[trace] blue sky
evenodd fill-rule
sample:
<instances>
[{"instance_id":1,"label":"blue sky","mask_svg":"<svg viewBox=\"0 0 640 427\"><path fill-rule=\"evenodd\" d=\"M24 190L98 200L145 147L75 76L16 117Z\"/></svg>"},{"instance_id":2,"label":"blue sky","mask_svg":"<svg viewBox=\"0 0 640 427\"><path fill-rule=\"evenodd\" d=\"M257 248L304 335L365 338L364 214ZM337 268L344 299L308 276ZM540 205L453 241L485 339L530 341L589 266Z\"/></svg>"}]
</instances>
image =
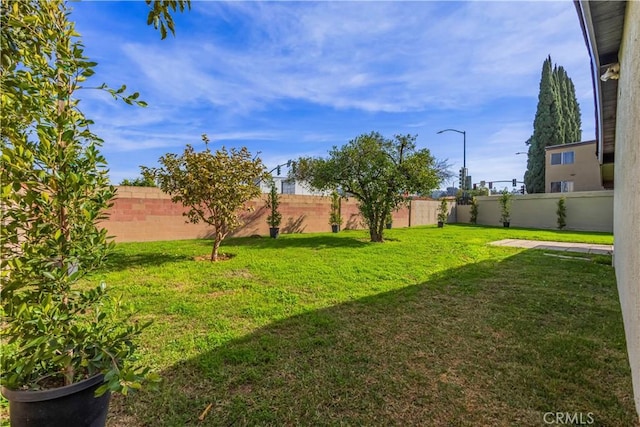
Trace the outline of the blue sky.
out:
<instances>
[{"instance_id":1,"label":"blue sky","mask_svg":"<svg viewBox=\"0 0 640 427\"><path fill-rule=\"evenodd\" d=\"M323 156L335 145L341 146L358 135L375 130L390 138L393 134L417 134L418 148L428 147L437 159L448 159L455 174L462 165L463 149L462 135L452 132L436 135L440 129L453 128L467 132L467 166L474 182L517 178L523 180L527 156L514 153L528 150L524 142L531 135L543 60L550 54L554 62L565 67L575 86L582 113L583 140L594 139L593 99L588 55L572 1L552 2L430 2L192 2L191 11L176 15L176 36L161 41L158 32L146 25L147 7L144 2L74 2L72 17L84 41L87 56L99 63L90 85L105 82L115 88L124 83L150 105L146 108L131 107L100 91L88 90L80 92L84 113L97 123L92 129L105 140L103 151L109 164L112 183L139 176L139 165L155 166L159 157L168 152L181 153L187 143L203 148L200 135L207 132L214 147L247 147L270 167L304 155Z\"/></svg>"}]
</instances>

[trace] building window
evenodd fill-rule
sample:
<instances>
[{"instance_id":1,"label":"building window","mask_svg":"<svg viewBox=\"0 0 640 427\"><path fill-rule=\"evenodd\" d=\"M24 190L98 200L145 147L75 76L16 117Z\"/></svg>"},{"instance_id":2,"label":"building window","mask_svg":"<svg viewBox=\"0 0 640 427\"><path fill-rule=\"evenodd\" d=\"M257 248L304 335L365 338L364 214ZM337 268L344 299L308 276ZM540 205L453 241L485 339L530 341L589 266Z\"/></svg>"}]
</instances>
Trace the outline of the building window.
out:
<instances>
[{"instance_id":1,"label":"building window","mask_svg":"<svg viewBox=\"0 0 640 427\"><path fill-rule=\"evenodd\" d=\"M282 182L282 194L295 194L295 187L296 185L295 180L291 179L283 179Z\"/></svg>"},{"instance_id":2,"label":"building window","mask_svg":"<svg viewBox=\"0 0 640 427\"><path fill-rule=\"evenodd\" d=\"M565 164L573 164L574 162L574 152L572 151L568 151L563 153L562 152L563 156L562 163Z\"/></svg>"},{"instance_id":3,"label":"building window","mask_svg":"<svg viewBox=\"0 0 640 427\"><path fill-rule=\"evenodd\" d=\"M558 153L552 153L551 156L551 165L569 164L573 164L574 162L574 152L572 151L566 151L568 152Z\"/></svg>"},{"instance_id":4,"label":"building window","mask_svg":"<svg viewBox=\"0 0 640 427\"><path fill-rule=\"evenodd\" d=\"M573 190L573 181L559 181L555 182L551 182L550 191L552 193L568 192L572 192Z\"/></svg>"}]
</instances>

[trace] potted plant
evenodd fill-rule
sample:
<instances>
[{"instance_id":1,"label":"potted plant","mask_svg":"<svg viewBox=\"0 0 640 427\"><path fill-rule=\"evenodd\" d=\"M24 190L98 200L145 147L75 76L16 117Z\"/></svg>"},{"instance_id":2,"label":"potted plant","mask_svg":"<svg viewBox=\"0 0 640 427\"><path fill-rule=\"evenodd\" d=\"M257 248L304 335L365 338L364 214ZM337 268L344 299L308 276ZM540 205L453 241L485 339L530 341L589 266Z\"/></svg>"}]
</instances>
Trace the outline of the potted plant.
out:
<instances>
[{"instance_id":1,"label":"potted plant","mask_svg":"<svg viewBox=\"0 0 640 427\"><path fill-rule=\"evenodd\" d=\"M281 223L282 216L278 209L280 202L280 197L274 182L272 182L270 191L267 196L266 207L270 212L267 218L267 222L270 228L270 238L277 238L279 234L279 227Z\"/></svg>"},{"instance_id":2,"label":"potted plant","mask_svg":"<svg viewBox=\"0 0 640 427\"><path fill-rule=\"evenodd\" d=\"M78 101L72 94L85 78L92 75L95 64L84 57L82 45L68 17L69 10L62 2L24 2L6 10L9 19L24 24L2 28L14 36L6 53L14 62L3 63L2 82L3 98L1 139L2 165L0 169L2 220L0 231L0 334L2 349L0 380L2 394L9 400L9 418L12 426L104 425L111 391L125 393L139 388L144 379L157 380L157 376L135 365L135 337L148 325L127 322L131 315L122 300L111 296L103 283L92 287L79 281L101 266L113 245L107 238L107 231L98 225L116 192L109 183L105 160L99 151L101 140L91 132L91 123L78 108ZM130 104L139 103L137 93L129 96L102 86L106 90ZM33 27L27 20L33 17L38 24L39 31L24 31Z\"/></svg>"},{"instance_id":3,"label":"potted plant","mask_svg":"<svg viewBox=\"0 0 640 427\"><path fill-rule=\"evenodd\" d=\"M478 211L478 202L476 198L477 197L472 197L471 203L470 214L470 221L473 225L477 224Z\"/></svg>"},{"instance_id":4,"label":"potted plant","mask_svg":"<svg viewBox=\"0 0 640 427\"><path fill-rule=\"evenodd\" d=\"M561 197L558 201L557 204L557 208L556 212L557 216L557 223L558 229L563 229L566 225L566 201L565 197Z\"/></svg>"},{"instance_id":5,"label":"potted plant","mask_svg":"<svg viewBox=\"0 0 640 427\"><path fill-rule=\"evenodd\" d=\"M104 158L97 152L100 142L83 124L81 117L67 126L43 124L39 143L29 143L27 139L2 140L3 163L1 180L6 187L2 193L3 220L1 230L1 311L3 319L0 329L2 340L1 377L2 393L9 401L10 421L13 426L48 425L78 425L79 420L91 420L91 425L105 425L110 392L126 392L139 388L144 378L157 380L157 376L135 366L135 338L148 324L128 323L131 314L121 300L108 294L104 282L91 289L78 285L81 279L102 265L113 244L107 240L107 231L98 226L116 191L109 183Z\"/></svg>"},{"instance_id":6,"label":"potted plant","mask_svg":"<svg viewBox=\"0 0 640 427\"><path fill-rule=\"evenodd\" d=\"M508 228L510 225L510 214L512 198L512 194L507 191L507 189L503 189L499 198L499 202L501 211L501 216L500 220L503 224L504 227Z\"/></svg>"},{"instance_id":7,"label":"potted plant","mask_svg":"<svg viewBox=\"0 0 640 427\"><path fill-rule=\"evenodd\" d=\"M438 211L437 217L438 219L438 228L442 228L447 220L448 216L448 204L446 199L442 197L441 202Z\"/></svg>"},{"instance_id":8,"label":"potted plant","mask_svg":"<svg viewBox=\"0 0 640 427\"><path fill-rule=\"evenodd\" d=\"M340 197L337 191L333 191L331 195L331 202L329 223L330 223L333 233L339 232L341 225L343 221L340 212Z\"/></svg>"}]
</instances>

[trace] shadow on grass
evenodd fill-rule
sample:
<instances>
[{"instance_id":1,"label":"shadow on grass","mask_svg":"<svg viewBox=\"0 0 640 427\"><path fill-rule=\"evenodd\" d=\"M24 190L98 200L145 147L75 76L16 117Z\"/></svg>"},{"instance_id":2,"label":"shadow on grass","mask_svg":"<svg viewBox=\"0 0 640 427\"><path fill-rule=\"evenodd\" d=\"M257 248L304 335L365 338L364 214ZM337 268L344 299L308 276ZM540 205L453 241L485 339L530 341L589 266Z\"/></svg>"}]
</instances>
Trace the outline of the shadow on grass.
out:
<instances>
[{"instance_id":1,"label":"shadow on grass","mask_svg":"<svg viewBox=\"0 0 640 427\"><path fill-rule=\"evenodd\" d=\"M193 258L186 255L180 255L164 253L137 253L133 255L117 251L110 254L102 270L106 272L120 271L136 267L144 267L159 266L168 263L183 261L193 259Z\"/></svg>"},{"instance_id":2,"label":"shadow on grass","mask_svg":"<svg viewBox=\"0 0 640 427\"><path fill-rule=\"evenodd\" d=\"M245 247L254 249L271 248L303 248L308 247L317 249L330 248L347 248L352 249L366 246L370 243L365 240L366 235L356 232L349 232L352 236L330 234L324 235L308 235L300 234L282 235L277 239L272 239L267 236L243 237L230 237L224 240L220 248L220 253L233 257L235 247ZM168 253L169 249L164 248L160 251L148 252L137 252L133 254L123 251L116 250L109 255L102 271L107 272L121 271L137 267L145 267L160 266L164 264L183 261L194 260L194 256L185 254L174 254ZM207 249L197 257L203 257L208 255L212 249L213 241L207 238L196 240L197 244Z\"/></svg>"},{"instance_id":3,"label":"shadow on grass","mask_svg":"<svg viewBox=\"0 0 640 427\"><path fill-rule=\"evenodd\" d=\"M164 381L159 391L145 391L131 398L115 397L108 425L493 425L542 425L544 412L591 412L597 425L633 425L636 420L619 305L612 270L604 266L568 260L549 259L533 252L523 252L501 262L487 261L447 271L427 282L305 313L275 322L242 338L224 342L213 331L202 339L202 353L162 371ZM202 422L197 418L211 405Z\"/></svg>"},{"instance_id":4,"label":"shadow on grass","mask_svg":"<svg viewBox=\"0 0 640 427\"><path fill-rule=\"evenodd\" d=\"M364 234L356 232L350 232L351 236L331 234L323 235L293 235L281 234L276 240L267 236L243 237L236 237L227 239L223 242L220 251L233 251L233 247L243 247L260 249L263 248L313 248L317 249L328 248L357 248L369 245ZM202 246L211 246L211 240L200 240Z\"/></svg>"}]
</instances>

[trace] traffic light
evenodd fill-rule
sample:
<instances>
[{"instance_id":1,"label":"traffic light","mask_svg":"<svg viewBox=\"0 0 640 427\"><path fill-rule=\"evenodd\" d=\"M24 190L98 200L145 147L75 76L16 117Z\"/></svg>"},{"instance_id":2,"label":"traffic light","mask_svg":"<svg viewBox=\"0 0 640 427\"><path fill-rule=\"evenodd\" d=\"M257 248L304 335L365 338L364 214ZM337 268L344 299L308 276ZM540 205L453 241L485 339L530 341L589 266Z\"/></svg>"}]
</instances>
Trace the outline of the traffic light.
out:
<instances>
[{"instance_id":1,"label":"traffic light","mask_svg":"<svg viewBox=\"0 0 640 427\"><path fill-rule=\"evenodd\" d=\"M512 186L515 187L517 186L517 181L518 180L514 179L512 181Z\"/></svg>"},{"instance_id":2,"label":"traffic light","mask_svg":"<svg viewBox=\"0 0 640 427\"><path fill-rule=\"evenodd\" d=\"M525 185L522 185L521 188L521 194L525 195L523 194L525 194Z\"/></svg>"},{"instance_id":3,"label":"traffic light","mask_svg":"<svg viewBox=\"0 0 640 427\"><path fill-rule=\"evenodd\" d=\"M493 187L493 182L489 182L488 187L489 185L489 189L492 189Z\"/></svg>"},{"instance_id":4,"label":"traffic light","mask_svg":"<svg viewBox=\"0 0 640 427\"><path fill-rule=\"evenodd\" d=\"M459 186L461 189L465 189L465 180L466 182L465 175L465 169L463 168L462 167L459 171Z\"/></svg>"},{"instance_id":5,"label":"traffic light","mask_svg":"<svg viewBox=\"0 0 640 427\"><path fill-rule=\"evenodd\" d=\"M473 190L477 190L477 185L475 182L473 185Z\"/></svg>"},{"instance_id":6,"label":"traffic light","mask_svg":"<svg viewBox=\"0 0 640 427\"><path fill-rule=\"evenodd\" d=\"M277 174L275 175L280 176L281 172L281 166L277 166L276 170Z\"/></svg>"}]
</instances>

